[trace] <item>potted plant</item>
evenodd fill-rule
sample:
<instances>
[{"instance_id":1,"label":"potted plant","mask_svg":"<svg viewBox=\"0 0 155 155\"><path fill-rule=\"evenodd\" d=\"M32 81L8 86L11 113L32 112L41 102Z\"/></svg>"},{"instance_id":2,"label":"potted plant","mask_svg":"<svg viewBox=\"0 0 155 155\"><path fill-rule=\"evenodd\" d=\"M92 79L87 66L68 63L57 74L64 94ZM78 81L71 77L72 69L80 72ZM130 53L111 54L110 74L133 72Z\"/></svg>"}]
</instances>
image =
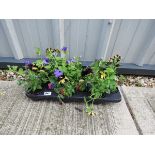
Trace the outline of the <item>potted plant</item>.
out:
<instances>
[{"instance_id":1,"label":"potted plant","mask_svg":"<svg viewBox=\"0 0 155 155\"><path fill-rule=\"evenodd\" d=\"M67 57L60 57L61 53L67 55L68 51L67 52L67 47L63 47L61 50L57 49L47 48L46 51L45 57L41 56L42 54L41 49L37 48L36 53L41 57L34 62L26 61L25 64L25 68L9 67L9 69L19 75L18 84L23 85L26 91L26 95L34 100L47 99L57 100L58 98L61 102L66 101L84 101L88 103L101 102L105 101L114 102L118 102L122 99L118 89L117 84L117 70L121 57L117 55L107 61L105 61L102 59L95 60L90 66L83 66L81 62L79 57L75 57L71 59L67 59Z\"/></svg>"}]
</instances>

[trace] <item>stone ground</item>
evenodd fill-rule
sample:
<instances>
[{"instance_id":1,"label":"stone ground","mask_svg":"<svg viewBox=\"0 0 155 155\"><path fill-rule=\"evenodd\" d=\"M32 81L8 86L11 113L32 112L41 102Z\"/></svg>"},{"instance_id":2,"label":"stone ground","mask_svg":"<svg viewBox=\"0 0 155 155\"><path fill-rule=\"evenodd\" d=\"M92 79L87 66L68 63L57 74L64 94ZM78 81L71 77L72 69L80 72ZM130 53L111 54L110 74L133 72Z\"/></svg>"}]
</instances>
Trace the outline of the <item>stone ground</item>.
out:
<instances>
[{"instance_id":1,"label":"stone ground","mask_svg":"<svg viewBox=\"0 0 155 155\"><path fill-rule=\"evenodd\" d=\"M51 135L49 134L56 135L62 134L65 135L88 135L92 134L103 135L122 135L155 134L155 88L132 87L128 87L124 86L119 88L122 94L122 101L118 103L103 103L98 105L94 105L96 116L92 117L88 116L82 109L84 108L84 103L66 103L65 105L61 105L57 102L45 101L33 101L26 97L24 91L21 87L17 86L16 81L0 81L0 134L3 135L39 135Z\"/></svg>"}]
</instances>

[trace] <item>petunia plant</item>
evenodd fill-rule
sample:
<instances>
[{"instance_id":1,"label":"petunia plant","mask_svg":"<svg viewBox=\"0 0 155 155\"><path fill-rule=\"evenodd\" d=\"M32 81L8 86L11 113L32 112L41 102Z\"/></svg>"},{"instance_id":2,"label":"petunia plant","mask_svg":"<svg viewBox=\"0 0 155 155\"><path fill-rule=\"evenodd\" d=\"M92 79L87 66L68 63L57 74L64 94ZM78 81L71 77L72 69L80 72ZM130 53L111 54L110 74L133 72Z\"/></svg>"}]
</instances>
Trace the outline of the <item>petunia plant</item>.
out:
<instances>
[{"instance_id":1,"label":"petunia plant","mask_svg":"<svg viewBox=\"0 0 155 155\"><path fill-rule=\"evenodd\" d=\"M88 67L84 70L83 71L83 82L85 86L85 88L87 88L90 93L90 94L89 98L87 102L91 104L93 104L94 100L99 98L103 96L105 94L109 94L112 92L118 91L117 90L117 75L116 77L117 70L118 66L119 68L119 64L121 57L118 55L116 55L108 61L105 61L101 59L99 60L97 60L90 65L90 67Z\"/></svg>"},{"instance_id":2,"label":"petunia plant","mask_svg":"<svg viewBox=\"0 0 155 155\"><path fill-rule=\"evenodd\" d=\"M104 94L113 92L117 91L117 79L116 75L119 64L121 58L117 55L107 61L100 59L95 61L89 66L84 67L80 61L80 57L76 57L69 59L66 56L61 57L62 53L66 55L68 52L67 47L63 47L61 50L57 49L47 48L45 52L45 56L42 56L43 54L42 50L37 47L36 52L40 58L33 62L26 60L25 63L25 68L20 68L13 66L8 69L12 71L19 75L18 83L23 85L27 93L37 93L46 88L50 91L56 93L61 102L65 96L70 97L74 94L80 92L87 92L91 95L84 99L86 106L86 110L89 114L93 114L92 109L93 111L93 104L94 100L104 96Z\"/></svg>"}]
</instances>

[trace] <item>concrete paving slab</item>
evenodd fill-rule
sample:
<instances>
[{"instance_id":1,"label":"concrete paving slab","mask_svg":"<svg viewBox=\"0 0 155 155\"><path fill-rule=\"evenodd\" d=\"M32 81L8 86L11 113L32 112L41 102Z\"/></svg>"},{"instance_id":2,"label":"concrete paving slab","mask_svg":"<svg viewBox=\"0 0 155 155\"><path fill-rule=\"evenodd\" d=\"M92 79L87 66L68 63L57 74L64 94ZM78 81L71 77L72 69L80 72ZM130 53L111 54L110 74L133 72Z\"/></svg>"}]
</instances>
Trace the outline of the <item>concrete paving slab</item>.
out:
<instances>
[{"instance_id":1,"label":"concrete paving slab","mask_svg":"<svg viewBox=\"0 0 155 155\"><path fill-rule=\"evenodd\" d=\"M96 117L90 117L81 109L84 109L84 103L66 103L65 105L61 105L57 102L45 101L38 101L36 102L29 99L25 96L24 91L21 87L17 86L16 82L0 81L0 90L6 91L6 95L0 96L0 120L1 124L0 129L0 134L3 135L17 134L18 135L41 135L39 134L46 135L56 135L60 134L67 135L87 135L94 134L101 135L106 134L104 135L117 134L139 134L129 111L123 97L121 102L117 103L100 104L94 106L96 114Z\"/></svg>"},{"instance_id":2,"label":"concrete paving slab","mask_svg":"<svg viewBox=\"0 0 155 155\"><path fill-rule=\"evenodd\" d=\"M125 89L122 89L125 91L123 92L129 96L135 98L133 97L138 97L150 99L155 99L155 88L151 88L141 87L129 87L123 86L121 87Z\"/></svg>"},{"instance_id":3,"label":"concrete paving slab","mask_svg":"<svg viewBox=\"0 0 155 155\"><path fill-rule=\"evenodd\" d=\"M128 87L124 86L122 87L124 98L125 96L126 102L130 110L131 115L132 113L133 118L135 121L138 129L141 134L155 134L155 114L153 110L153 109L150 104L151 103L153 106L153 97L155 100L155 93L154 88L144 89L136 87ZM150 103L149 102L150 100Z\"/></svg>"}]
</instances>

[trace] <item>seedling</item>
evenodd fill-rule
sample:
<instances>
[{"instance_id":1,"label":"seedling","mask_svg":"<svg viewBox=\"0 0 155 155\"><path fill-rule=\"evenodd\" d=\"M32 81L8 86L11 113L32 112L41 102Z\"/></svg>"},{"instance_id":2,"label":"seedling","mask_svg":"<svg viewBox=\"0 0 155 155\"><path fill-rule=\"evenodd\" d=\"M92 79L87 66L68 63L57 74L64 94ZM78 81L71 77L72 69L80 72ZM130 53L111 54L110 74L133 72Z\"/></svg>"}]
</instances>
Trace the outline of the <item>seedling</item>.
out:
<instances>
[{"instance_id":1,"label":"seedling","mask_svg":"<svg viewBox=\"0 0 155 155\"><path fill-rule=\"evenodd\" d=\"M84 96L85 107L85 111L88 115L89 116L95 116L96 114L94 111L94 105L92 100L91 98L88 102ZM90 102L92 103L89 103Z\"/></svg>"}]
</instances>

